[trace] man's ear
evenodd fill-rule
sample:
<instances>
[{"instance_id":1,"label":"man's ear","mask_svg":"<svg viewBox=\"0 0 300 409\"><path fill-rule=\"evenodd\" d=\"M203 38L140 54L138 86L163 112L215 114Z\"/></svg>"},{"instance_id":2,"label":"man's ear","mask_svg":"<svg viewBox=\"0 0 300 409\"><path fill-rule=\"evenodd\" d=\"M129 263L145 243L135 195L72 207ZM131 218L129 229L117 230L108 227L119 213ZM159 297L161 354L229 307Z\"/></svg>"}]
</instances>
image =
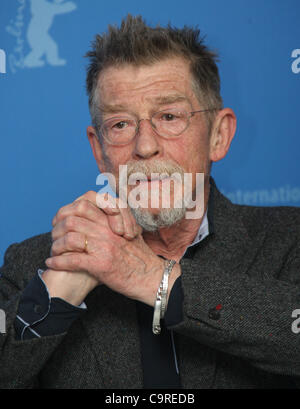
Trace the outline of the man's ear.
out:
<instances>
[{"instance_id":1,"label":"man's ear","mask_svg":"<svg viewBox=\"0 0 300 409\"><path fill-rule=\"evenodd\" d=\"M93 155L95 159L99 169L101 173L105 171L104 166L105 168L104 157L102 147L99 141L98 136L94 127L92 126L88 126L87 131L87 136L92 149Z\"/></svg>"},{"instance_id":2,"label":"man's ear","mask_svg":"<svg viewBox=\"0 0 300 409\"><path fill-rule=\"evenodd\" d=\"M219 111L216 117L213 125L210 138L210 160L214 162L218 161L224 158L228 151L236 130L236 117L232 109L226 108Z\"/></svg>"}]
</instances>

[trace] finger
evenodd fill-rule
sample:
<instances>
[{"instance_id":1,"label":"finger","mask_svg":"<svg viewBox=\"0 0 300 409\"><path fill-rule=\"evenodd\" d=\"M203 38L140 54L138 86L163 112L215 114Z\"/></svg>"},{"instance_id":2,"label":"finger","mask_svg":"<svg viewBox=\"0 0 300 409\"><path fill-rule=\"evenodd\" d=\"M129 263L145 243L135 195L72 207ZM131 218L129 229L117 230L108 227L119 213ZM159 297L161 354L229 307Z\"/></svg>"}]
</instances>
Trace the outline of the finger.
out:
<instances>
[{"instance_id":1,"label":"finger","mask_svg":"<svg viewBox=\"0 0 300 409\"><path fill-rule=\"evenodd\" d=\"M136 228L136 222L128 206L124 204L120 198L113 198L115 204L118 208L119 212L120 213L112 216L108 216L109 223L112 230L115 234L123 235L125 239L131 240L135 238L139 232L139 229Z\"/></svg>"},{"instance_id":2,"label":"finger","mask_svg":"<svg viewBox=\"0 0 300 409\"><path fill-rule=\"evenodd\" d=\"M142 234L143 230L141 226L135 222L135 226L136 236L138 236Z\"/></svg>"},{"instance_id":3,"label":"finger","mask_svg":"<svg viewBox=\"0 0 300 409\"><path fill-rule=\"evenodd\" d=\"M97 196L97 203L100 208L107 214L109 223L111 229L115 234L122 235L128 239L133 239L135 236L133 221L127 206L119 206L120 202L122 205L121 199L113 197L107 193L100 195L99 193Z\"/></svg>"},{"instance_id":4,"label":"finger","mask_svg":"<svg viewBox=\"0 0 300 409\"><path fill-rule=\"evenodd\" d=\"M79 199L74 202L60 208L52 222L53 227L67 217L72 215L76 216L83 217L91 221L98 222L101 218L101 216L103 220L103 213L99 209L97 205L90 201L86 199Z\"/></svg>"},{"instance_id":5,"label":"finger","mask_svg":"<svg viewBox=\"0 0 300 409\"><path fill-rule=\"evenodd\" d=\"M119 214L112 216L105 215L101 220L97 214L97 224L93 221L89 220L84 217L75 216L70 210L65 210L64 214L60 216L59 220L64 217L61 221L58 221L55 225L52 230L52 239L53 241L57 240L65 235L70 232L74 232L83 234L92 237L99 238L99 236L108 233L108 229L114 233L123 236L126 232L124 228L123 218L121 214ZM133 238L133 234L134 233L130 232L126 234L131 238ZM96 209L96 212L100 212L99 209ZM99 223L99 219L103 222ZM129 230L129 227L126 228ZM89 218L93 218L92 216Z\"/></svg>"},{"instance_id":6,"label":"finger","mask_svg":"<svg viewBox=\"0 0 300 409\"><path fill-rule=\"evenodd\" d=\"M119 214L120 212L118 205L117 199L113 197L106 192L106 193L103 194L97 193L96 198L96 205L105 213L109 215Z\"/></svg>"},{"instance_id":7,"label":"finger","mask_svg":"<svg viewBox=\"0 0 300 409\"><path fill-rule=\"evenodd\" d=\"M112 232L118 235L123 236L125 233L123 218L121 214L117 215L115 215L107 216L108 222L108 223Z\"/></svg>"},{"instance_id":8,"label":"finger","mask_svg":"<svg viewBox=\"0 0 300 409\"><path fill-rule=\"evenodd\" d=\"M67 271L78 272L87 271L86 267L88 262L88 258L89 256L85 253L68 253L70 254L65 254L53 257L46 259L45 263L48 268L60 271Z\"/></svg>"},{"instance_id":9,"label":"finger","mask_svg":"<svg viewBox=\"0 0 300 409\"><path fill-rule=\"evenodd\" d=\"M95 204L96 204L96 197L97 193L94 191L89 191L84 194L80 196L76 199L75 200L75 201L82 200L88 200Z\"/></svg>"},{"instance_id":10,"label":"finger","mask_svg":"<svg viewBox=\"0 0 300 409\"><path fill-rule=\"evenodd\" d=\"M97 207L104 211L105 213L110 214L115 214L119 213L119 210L116 201L116 199L107 192L103 193L97 193L93 191L89 191L75 200L75 202L81 200L85 200L89 201Z\"/></svg>"},{"instance_id":11,"label":"finger","mask_svg":"<svg viewBox=\"0 0 300 409\"><path fill-rule=\"evenodd\" d=\"M52 221L52 225L54 226L59 220L58 214L64 214L64 211L67 211L70 207L72 208L75 202L82 200L85 200L90 202L96 205L96 192L92 191L89 191L79 197L73 202L72 203L62 207L54 217Z\"/></svg>"},{"instance_id":12,"label":"finger","mask_svg":"<svg viewBox=\"0 0 300 409\"><path fill-rule=\"evenodd\" d=\"M86 236L80 233L72 232L70 232L59 238L57 240L53 241L51 251L51 256L56 256L69 252L85 252L89 251L87 246L88 242Z\"/></svg>"},{"instance_id":13,"label":"finger","mask_svg":"<svg viewBox=\"0 0 300 409\"><path fill-rule=\"evenodd\" d=\"M119 197L118 202L118 204L120 211L122 214L124 221L125 229L127 232L127 225L128 227L128 231L130 231L134 238L135 237L142 233L142 228L138 225L135 218L132 213L128 204L124 204L124 203Z\"/></svg>"},{"instance_id":14,"label":"finger","mask_svg":"<svg viewBox=\"0 0 300 409\"><path fill-rule=\"evenodd\" d=\"M137 222L135 218L130 209L128 209L130 217L131 217L132 222L134 230L135 237L141 234L143 230L139 224Z\"/></svg>"},{"instance_id":15,"label":"finger","mask_svg":"<svg viewBox=\"0 0 300 409\"><path fill-rule=\"evenodd\" d=\"M118 198L117 201L120 212L123 218L124 227L126 234L124 234L124 237L128 239L132 239L134 238L139 234L140 230L132 213L128 205L128 203L126 203L120 198Z\"/></svg>"},{"instance_id":16,"label":"finger","mask_svg":"<svg viewBox=\"0 0 300 409\"><path fill-rule=\"evenodd\" d=\"M135 221L129 209L127 208L120 208L120 211L123 222L124 228L124 237L127 239L134 239L136 236L135 225Z\"/></svg>"},{"instance_id":17,"label":"finger","mask_svg":"<svg viewBox=\"0 0 300 409\"><path fill-rule=\"evenodd\" d=\"M95 223L88 220L84 218L71 215L67 217L57 224L55 226L52 230L52 240L54 241L62 237L70 232L82 233L81 234L91 237L98 237L101 232L101 226L96 226ZM106 223L106 230L109 227L107 221Z\"/></svg>"}]
</instances>

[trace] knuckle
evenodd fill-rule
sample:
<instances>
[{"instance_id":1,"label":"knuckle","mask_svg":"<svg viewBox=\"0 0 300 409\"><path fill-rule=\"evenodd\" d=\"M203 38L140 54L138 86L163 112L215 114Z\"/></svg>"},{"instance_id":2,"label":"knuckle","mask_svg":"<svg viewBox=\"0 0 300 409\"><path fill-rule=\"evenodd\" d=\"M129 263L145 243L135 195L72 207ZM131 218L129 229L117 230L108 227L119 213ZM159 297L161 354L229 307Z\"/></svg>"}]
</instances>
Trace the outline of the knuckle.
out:
<instances>
[{"instance_id":1,"label":"knuckle","mask_svg":"<svg viewBox=\"0 0 300 409\"><path fill-rule=\"evenodd\" d=\"M95 199L96 192L95 192L91 190L87 192L87 193L83 196L88 200L94 201Z\"/></svg>"},{"instance_id":2,"label":"knuckle","mask_svg":"<svg viewBox=\"0 0 300 409\"><path fill-rule=\"evenodd\" d=\"M61 207L57 212L53 219L54 222L54 219L56 224L64 219L68 213L70 204L65 206Z\"/></svg>"},{"instance_id":3,"label":"knuckle","mask_svg":"<svg viewBox=\"0 0 300 409\"><path fill-rule=\"evenodd\" d=\"M51 257L57 254L57 243L54 241L51 247L50 254Z\"/></svg>"},{"instance_id":4,"label":"knuckle","mask_svg":"<svg viewBox=\"0 0 300 409\"><path fill-rule=\"evenodd\" d=\"M76 202L76 210L79 215L82 215L86 213L89 207L89 201L87 200L82 199Z\"/></svg>"},{"instance_id":5,"label":"knuckle","mask_svg":"<svg viewBox=\"0 0 300 409\"><path fill-rule=\"evenodd\" d=\"M111 229L113 233L121 236L125 233L125 230L122 224L120 223L116 224L115 224L111 226Z\"/></svg>"},{"instance_id":6,"label":"knuckle","mask_svg":"<svg viewBox=\"0 0 300 409\"><path fill-rule=\"evenodd\" d=\"M57 219L57 213L55 216L54 215L51 222L53 228Z\"/></svg>"},{"instance_id":7,"label":"knuckle","mask_svg":"<svg viewBox=\"0 0 300 409\"><path fill-rule=\"evenodd\" d=\"M66 216L65 223L65 229L66 227L67 231L69 231L75 228L76 226L76 218L73 216L68 216L67 218Z\"/></svg>"},{"instance_id":8,"label":"knuckle","mask_svg":"<svg viewBox=\"0 0 300 409\"><path fill-rule=\"evenodd\" d=\"M59 236L59 229L56 227L54 227L51 232L51 239L53 243Z\"/></svg>"},{"instance_id":9,"label":"knuckle","mask_svg":"<svg viewBox=\"0 0 300 409\"><path fill-rule=\"evenodd\" d=\"M63 211L63 208L60 208L57 212L54 218L57 220L61 219Z\"/></svg>"},{"instance_id":10,"label":"knuckle","mask_svg":"<svg viewBox=\"0 0 300 409\"><path fill-rule=\"evenodd\" d=\"M92 190L91 190L87 192L87 195L90 196L94 197L94 196L96 192Z\"/></svg>"}]
</instances>

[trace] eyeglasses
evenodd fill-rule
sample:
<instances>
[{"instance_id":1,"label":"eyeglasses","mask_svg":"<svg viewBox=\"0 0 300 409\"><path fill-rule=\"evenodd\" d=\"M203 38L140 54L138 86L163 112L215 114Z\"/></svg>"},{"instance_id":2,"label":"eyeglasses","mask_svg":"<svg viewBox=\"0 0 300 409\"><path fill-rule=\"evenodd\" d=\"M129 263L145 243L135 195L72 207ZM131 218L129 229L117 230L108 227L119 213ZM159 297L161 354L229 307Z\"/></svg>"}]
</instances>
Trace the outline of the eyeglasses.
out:
<instances>
[{"instance_id":1,"label":"eyeglasses","mask_svg":"<svg viewBox=\"0 0 300 409\"><path fill-rule=\"evenodd\" d=\"M197 113L216 110L216 108L188 112L175 108L173 109L164 110L153 114L151 118L140 119L138 120L124 116L111 118L104 121L100 128L100 132L109 145L125 145L133 141L139 131L140 122L148 119L155 133L160 136L167 139L176 139L189 127L191 118Z\"/></svg>"}]
</instances>

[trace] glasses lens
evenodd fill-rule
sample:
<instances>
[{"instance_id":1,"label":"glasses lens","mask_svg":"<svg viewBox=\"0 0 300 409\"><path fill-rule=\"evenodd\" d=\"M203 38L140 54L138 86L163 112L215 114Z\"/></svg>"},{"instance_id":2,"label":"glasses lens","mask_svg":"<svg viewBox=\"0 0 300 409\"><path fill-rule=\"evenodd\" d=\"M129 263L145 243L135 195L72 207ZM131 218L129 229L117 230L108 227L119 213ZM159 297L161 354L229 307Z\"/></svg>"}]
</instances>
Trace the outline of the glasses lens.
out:
<instances>
[{"instance_id":1,"label":"glasses lens","mask_svg":"<svg viewBox=\"0 0 300 409\"><path fill-rule=\"evenodd\" d=\"M123 117L119 117L117 118L113 118L105 121L101 128L102 133L107 139L110 143L118 145L125 144L131 141L135 137L136 124L134 120L129 118Z\"/></svg>"},{"instance_id":2,"label":"glasses lens","mask_svg":"<svg viewBox=\"0 0 300 409\"><path fill-rule=\"evenodd\" d=\"M187 112L176 109L167 110L161 111L155 114L152 118L152 122L158 134L162 136L173 138L179 135L187 128L188 124L188 116Z\"/></svg>"}]
</instances>

